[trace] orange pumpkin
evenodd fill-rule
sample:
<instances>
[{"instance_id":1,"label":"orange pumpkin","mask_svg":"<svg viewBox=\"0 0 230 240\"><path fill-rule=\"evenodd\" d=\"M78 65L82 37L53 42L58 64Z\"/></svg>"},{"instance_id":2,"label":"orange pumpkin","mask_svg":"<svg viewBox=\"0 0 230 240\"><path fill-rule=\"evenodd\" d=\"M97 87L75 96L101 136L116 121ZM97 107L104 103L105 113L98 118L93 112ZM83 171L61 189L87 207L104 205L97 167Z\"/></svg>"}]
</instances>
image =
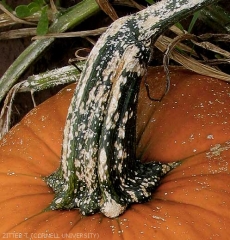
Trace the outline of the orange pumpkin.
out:
<instances>
[{"instance_id":1,"label":"orange pumpkin","mask_svg":"<svg viewBox=\"0 0 230 240\"><path fill-rule=\"evenodd\" d=\"M141 204L134 204L120 217L113 219L106 218L100 213L90 216L82 216L77 209L66 211L44 211L55 196L52 191L41 178L47 176L56 170L59 166L63 129L69 103L73 93L74 85L68 87L33 110L0 141L0 185L1 189L0 202L0 233L2 238L42 239L84 239L88 238L105 239L227 239L230 234L230 173L230 127L229 122L230 118L229 95L230 85L224 82L202 76L180 68L171 68L171 85L170 90L161 102L152 101L148 97L143 82L139 98L137 133L138 144L137 155L144 161L160 161L165 162L182 161L181 165L167 174L149 202ZM149 85L149 94L155 98L160 98L164 92L165 82L164 70L160 67L149 69L147 81Z\"/></svg>"}]
</instances>

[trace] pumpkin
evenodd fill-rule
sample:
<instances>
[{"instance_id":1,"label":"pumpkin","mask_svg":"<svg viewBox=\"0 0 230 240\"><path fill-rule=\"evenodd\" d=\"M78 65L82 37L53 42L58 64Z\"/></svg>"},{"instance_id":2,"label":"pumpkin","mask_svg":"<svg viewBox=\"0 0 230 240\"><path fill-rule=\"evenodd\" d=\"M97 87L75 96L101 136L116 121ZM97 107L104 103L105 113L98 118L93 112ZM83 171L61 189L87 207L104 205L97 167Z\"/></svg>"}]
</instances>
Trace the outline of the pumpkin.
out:
<instances>
[{"instance_id":1,"label":"pumpkin","mask_svg":"<svg viewBox=\"0 0 230 240\"><path fill-rule=\"evenodd\" d=\"M137 117L137 156L142 162L157 161L165 163L180 161L180 165L168 173L162 180L160 185L152 195L152 199L145 203L131 205L125 213L118 217L113 219L108 218L99 213L89 216L82 216L78 209L68 210L46 210L54 196L52 189L47 186L43 178L49 175L57 169L60 163L61 147L64 127L68 107L73 93L74 85L69 86L31 111L21 122L11 129L9 133L4 136L0 143L0 185L1 189L0 202L0 229L1 237L11 239L19 238L24 239L34 239L39 238L52 239L56 238L63 239L75 238L80 239L90 238L105 239L228 239L230 220L230 184L229 163L230 154L229 97L230 87L228 83L196 74L182 68L176 67L170 67L171 84L169 92L165 95L161 101L154 101L150 99L147 93L153 98L160 98L164 94L166 82L163 67L149 68L147 79L142 81L139 97ZM144 85L148 83L148 92Z\"/></svg>"}]
</instances>

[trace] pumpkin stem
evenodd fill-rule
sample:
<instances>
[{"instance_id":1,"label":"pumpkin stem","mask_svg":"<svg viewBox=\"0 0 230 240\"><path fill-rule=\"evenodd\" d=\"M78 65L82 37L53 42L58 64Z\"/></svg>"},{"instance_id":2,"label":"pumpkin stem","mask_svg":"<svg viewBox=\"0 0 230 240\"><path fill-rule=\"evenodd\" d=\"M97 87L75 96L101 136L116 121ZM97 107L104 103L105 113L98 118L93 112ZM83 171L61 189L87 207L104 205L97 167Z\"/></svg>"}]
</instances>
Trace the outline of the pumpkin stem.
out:
<instances>
[{"instance_id":1,"label":"pumpkin stem","mask_svg":"<svg viewBox=\"0 0 230 240\"><path fill-rule=\"evenodd\" d=\"M175 1L169 0L164 0L133 15L121 18L114 22L102 36L97 43L90 54L71 103L64 132L61 165L57 172L46 178L47 184L54 189L56 196L49 208L54 209L79 208L83 215L91 214L100 211L109 217L116 217L125 211L128 205L134 202L143 202L149 199L152 192L165 174L177 165L176 163L170 164L164 164L156 162L144 164L136 159L136 123L137 97L141 79L146 72L152 49L152 42L169 26L193 11L216 0L179 0Z\"/></svg>"}]
</instances>

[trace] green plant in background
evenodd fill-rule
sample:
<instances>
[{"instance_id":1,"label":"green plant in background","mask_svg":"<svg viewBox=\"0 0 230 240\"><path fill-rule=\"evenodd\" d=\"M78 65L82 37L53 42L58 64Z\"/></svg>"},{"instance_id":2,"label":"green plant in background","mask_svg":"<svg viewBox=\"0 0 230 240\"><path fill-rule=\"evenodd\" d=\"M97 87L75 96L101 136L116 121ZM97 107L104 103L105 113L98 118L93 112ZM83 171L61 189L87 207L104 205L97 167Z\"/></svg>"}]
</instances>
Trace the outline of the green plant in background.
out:
<instances>
[{"instance_id":1,"label":"green plant in background","mask_svg":"<svg viewBox=\"0 0 230 240\"><path fill-rule=\"evenodd\" d=\"M33 0L32 2L27 5L20 5L15 8L15 12L18 18L24 18L32 15L38 13L40 14L40 17L37 26L37 35L45 35L48 31L49 26L48 9L49 7L45 0Z\"/></svg>"},{"instance_id":2,"label":"green plant in background","mask_svg":"<svg viewBox=\"0 0 230 240\"><path fill-rule=\"evenodd\" d=\"M0 2L7 10L11 12L12 11L14 10L6 3L6 0L4 0L0 1Z\"/></svg>"},{"instance_id":3,"label":"green plant in background","mask_svg":"<svg viewBox=\"0 0 230 240\"><path fill-rule=\"evenodd\" d=\"M24 18L29 16L37 12L42 11L44 7L47 7L47 3L43 0L33 0L32 2L27 5L20 5L15 8L16 15L20 18Z\"/></svg>"},{"instance_id":4,"label":"green plant in background","mask_svg":"<svg viewBox=\"0 0 230 240\"><path fill-rule=\"evenodd\" d=\"M151 5L155 3L155 1L153 0L146 0L147 3Z\"/></svg>"},{"instance_id":5,"label":"green plant in background","mask_svg":"<svg viewBox=\"0 0 230 240\"><path fill-rule=\"evenodd\" d=\"M22 74L38 57L42 55L44 51L56 39L52 38L37 40L31 43L31 45L26 48L7 70L0 80L0 102L9 90ZM100 9L96 2L93 0L83 0L83 1L66 10L63 14L58 15L56 19L50 26L48 30L51 33L57 33L64 32L69 29L81 23L93 15L97 13Z\"/></svg>"}]
</instances>

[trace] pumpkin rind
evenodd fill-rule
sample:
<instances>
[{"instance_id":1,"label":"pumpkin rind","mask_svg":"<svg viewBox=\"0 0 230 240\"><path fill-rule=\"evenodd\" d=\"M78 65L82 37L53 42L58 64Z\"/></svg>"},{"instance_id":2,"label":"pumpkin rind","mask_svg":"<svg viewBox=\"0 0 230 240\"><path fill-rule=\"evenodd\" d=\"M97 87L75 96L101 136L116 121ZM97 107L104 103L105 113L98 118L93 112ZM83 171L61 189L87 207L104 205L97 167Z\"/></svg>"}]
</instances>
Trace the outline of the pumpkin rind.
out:
<instances>
[{"instance_id":1,"label":"pumpkin rind","mask_svg":"<svg viewBox=\"0 0 230 240\"><path fill-rule=\"evenodd\" d=\"M186 70L176 68L171 70L171 87L169 92L160 103L150 101L147 97L145 88L142 84L138 115L138 155L145 161L155 161L172 162L179 159L183 163L165 177L150 201L143 204L134 204L120 217L113 219L106 218L100 213L90 216L82 216L77 209L69 211L43 211L52 201L54 194L42 179L53 172L59 165L63 132L68 106L73 93L73 86L65 89L55 96L33 110L1 140L0 153L0 217L1 221L0 232L2 237L7 234L22 233L22 239L33 236L35 240L38 234L51 234L45 239L54 239L54 234L61 239L67 239L77 235L79 239L84 239L84 234L96 234L94 238L103 239L193 239L228 239L230 232L229 226L230 222L229 210L230 204L230 184L229 165L230 157L229 100L229 84L192 73ZM150 85L151 96L155 96L155 89L164 89L165 79L162 68L154 68L148 72L152 80L146 79ZM204 117L197 118L199 114ZM190 138L192 132L194 137ZM203 103L204 108L199 104ZM8 235L13 239L13 235Z\"/></svg>"}]
</instances>

